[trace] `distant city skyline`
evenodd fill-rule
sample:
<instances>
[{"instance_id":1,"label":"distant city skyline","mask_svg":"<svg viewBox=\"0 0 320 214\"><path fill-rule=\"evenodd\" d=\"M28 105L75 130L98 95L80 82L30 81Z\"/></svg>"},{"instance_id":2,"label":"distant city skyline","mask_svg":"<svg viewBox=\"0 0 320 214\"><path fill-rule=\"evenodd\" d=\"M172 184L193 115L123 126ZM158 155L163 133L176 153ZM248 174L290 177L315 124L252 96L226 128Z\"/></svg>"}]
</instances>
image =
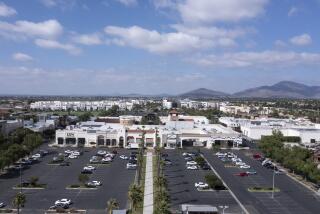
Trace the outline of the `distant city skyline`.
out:
<instances>
[{"instance_id":1,"label":"distant city skyline","mask_svg":"<svg viewBox=\"0 0 320 214\"><path fill-rule=\"evenodd\" d=\"M204 88L231 93L258 86L269 85L285 80L320 86L320 47L319 43L320 31L318 25L320 5L320 0L303 1L299 0L286 1L264 0L108 0L32 0L28 1L14 0L0 0L0 88L1 94L96 95L111 95L136 93L149 95L166 93L173 95L199 88Z\"/></svg>"}]
</instances>

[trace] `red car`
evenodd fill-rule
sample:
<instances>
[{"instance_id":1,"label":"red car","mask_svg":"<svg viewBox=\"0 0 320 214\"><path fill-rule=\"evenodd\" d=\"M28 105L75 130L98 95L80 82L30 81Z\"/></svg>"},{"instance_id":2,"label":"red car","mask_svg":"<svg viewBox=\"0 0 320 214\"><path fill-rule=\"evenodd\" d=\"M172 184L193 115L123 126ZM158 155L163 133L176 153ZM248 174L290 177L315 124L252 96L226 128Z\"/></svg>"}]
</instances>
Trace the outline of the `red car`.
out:
<instances>
[{"instance_id":1,"label":"red car","mask_svg":"<svg viewBox=\"0 0 320 214\"><path fill-rule=\"evenodd\" d=\"M248 176L248 173L244 172L239 172L241 173L237 173L233 175L240 176L241 177Z\"/></svg>"},{"instance_id":2,"label":"red car","mask_svg":"<svg viewBox=\"0 0 320 214\"><path fill-rule=\"evenodd\" d=\"M262 156L261 155L257 153L258 154L254 154L253 157L255 159L261 159Z\"/></svg>"}]
</instances>

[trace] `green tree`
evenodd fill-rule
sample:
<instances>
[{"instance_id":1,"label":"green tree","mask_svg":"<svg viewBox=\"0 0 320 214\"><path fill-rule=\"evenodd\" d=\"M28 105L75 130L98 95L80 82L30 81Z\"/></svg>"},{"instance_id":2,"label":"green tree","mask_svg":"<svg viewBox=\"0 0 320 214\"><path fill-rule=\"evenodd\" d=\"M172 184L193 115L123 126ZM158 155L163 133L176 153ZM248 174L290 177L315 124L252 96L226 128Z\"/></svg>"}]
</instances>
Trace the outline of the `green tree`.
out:
<instances>
[{"instance_id":1,"label":"green tree","mask_svg":"<svg viewBox=\"0 0 320 214\"><path fill-rule=\"evenodd\" d=\"M79 116L79 120L82 121L86 121L90 120L90 119L92 115L92 113L90 112L86 112L80 115Z\"/></svg>"},{"instance_id":2,"label":"green tree","mask_svg":"<svg viewBox=\"0 0 320 214\"><path fill-rule=\"evenodd\" d=\"M198 165L202 167L204 165L205 165L206 162L204 158L200 156L198 156L195 158L195 162L196 161Z\"/></svg>"},{"instance_id":3,"label":"green tree","mask_svg":"<svg viewBox=\"0 0 320 214\"><path fill-rule=\"evenodd\" d=\"M138 206L143 200L143 193L141 187L135 184L132 184L129 189L129 195L128 193L129 197L129 198L131 202L133 211L134 210L136 210Z\"/></svg>"},{"instance_id":4,"label":"green tree","mask_svg":"<svg viewBox=\"0 0 320 214\"><path fill-rule=\"evenodd\" d=\"M30 178L30 182L31 186L36 186L39 180L39 178L35 176L33 176Z\"/></svg>"},{"instance_id":5,"label":"green tree","mask_svg":"<svg viewBox=\"0 0 320 214\"><path fill-rule=\"evenodd\" d=\"M215 175L211 173L206 175L205 174L205 179L207 184L208 184L210 188L217 189L217 190L225 188L224 187L224 186L221 180Z\"/></svg>"},{"instance_id":6,"label":"green tree","mask_svg":"<svg viewBox=\"0 0 320 214\"><path fill-rule=\"evenodd\" d=\"M14 198L12 202L12 204L16 209L17 207L17 210L18 214L20 213L20 207L24 207L24 206L26 202L26 196L22 193L17 193Z\"/></svg>"},{"instance_id":7,"label":"green tree","mask_svg":"<svg viewBox=\"0 0 320 214\"><path fill-rule=\"evenodd\" d=\"M118 209L119 208L119 204L116 199L112 198L108 200L107 204L108 214L112 214L112 212L114 209Z\"/></svg>"},{"instance_id":8,"label":"green tree","mask_svg":"<svg viewBox=\"0 0 320 214\"><path fill-rule=\"evenodd\" d=\"M89 176L86 174L79 174L78 179L79 182L83 185L85 185L89 180Z\"/></svg>"}]
</instances>

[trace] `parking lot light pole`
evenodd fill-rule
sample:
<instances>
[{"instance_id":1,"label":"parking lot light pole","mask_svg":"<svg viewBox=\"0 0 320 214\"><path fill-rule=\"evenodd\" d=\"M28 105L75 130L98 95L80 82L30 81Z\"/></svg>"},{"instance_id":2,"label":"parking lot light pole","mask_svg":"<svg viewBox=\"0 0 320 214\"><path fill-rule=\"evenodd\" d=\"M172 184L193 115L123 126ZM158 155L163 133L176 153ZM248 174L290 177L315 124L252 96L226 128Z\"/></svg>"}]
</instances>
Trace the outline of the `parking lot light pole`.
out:
<instances>
[{"instance_id":1,"label":"parking lot light pole","mask_svg":"<svg viewBox=\"0 0 320 214\"><path fill-rule=\"evenodd\" d=\"M273 199L274 198L275 184L275 166L274 164L273 171L273 179L272 184L273 182L272 187L272 194L271 198Z\"/></svg>"},{"instance_id":2,"label":"parking lot light pole","mask_svg":"<svg viewBox=\"0 0 320 214\"><path fill-rule=\"evenodd\" d=\"M225 209L229 208L229 206L220 206L218 207L222 209L222 214L226 213L225 212Z\"/></svg>"}]
</instances>

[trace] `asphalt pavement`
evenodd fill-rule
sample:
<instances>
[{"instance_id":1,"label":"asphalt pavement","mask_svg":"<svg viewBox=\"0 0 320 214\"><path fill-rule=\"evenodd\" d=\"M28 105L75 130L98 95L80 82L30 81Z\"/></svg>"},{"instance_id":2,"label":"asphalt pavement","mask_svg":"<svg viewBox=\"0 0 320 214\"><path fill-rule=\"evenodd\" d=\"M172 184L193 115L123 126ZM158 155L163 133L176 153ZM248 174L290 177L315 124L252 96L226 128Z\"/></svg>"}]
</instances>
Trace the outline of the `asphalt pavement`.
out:
<instances>
[{"instance_id":1,"label":"asphalt pavement","mask_svg":"<svg viewBox=\"0 0 320 214\"><path fill-rule=\"evenodd\" d=\"M48 165L48 162L55 156L52 154L41 158L41 162L33 165L28 169L22 170L22 180L27 180L32 176L37 176L39 179L39 183L44 183L48 186L42 190L22 190L26 195L27 201L23 209L22 213L44 213L44 211L54 204L56 200L63 198L71 199L74 203L71 207L79 209L85 209L89 213L106 213L107 201L111 198L115 198L119 203L121 208L128 208L128 192L129 186L134 180L135 170L126 170L126 161L119 158L119 155L124 154L128 155L131 151L123 149L117 149L119 153L111 164L103 165L98 165L94 173L90 176L90 180L97 180L101 181L103 185L94 190L67 190L66 186L79 183L78 177L83 167L89 164L90 157L97 153L97 149L91 149L87 148L83 154L77 159L71 159L71 166L66 166ZM5 202L7 207L11 207L11 202L14 196L18 191L11 188L20 182L19 173L0 176L0 201ZM62 152L68 148L57 148L59 149L49 148L55 152ZM45 145L41 148L48 149Z\"/></svg>"},{"instance_id":2,"label":"asphalt pavement","mask_svg":"<svg viewBox=\"0 0 320 214\"><path fill-rule=\"evenodd\" d=\"M271 192L265 193L249 192L247 188L257 186L268 187L272 187L272 183L273 171L262 166L260 162L246 155L244 151L232 151L253 169L257 172L257 175L253 175L245 177L236 176L233 174L246 171L237 167L231 167L227 165L214 155L214 151L203 149L202 151L205 157L218 173L243 205L245 206L249 213L269 214L276 213L286 214L290 213L305 214L319 213L320 207L320 201L319 196L315 195L315 193L311 191L284 174L275 176L275 187L279 188L281 192L276 192L273 199Z\"/></svg>"}]
</instances>

